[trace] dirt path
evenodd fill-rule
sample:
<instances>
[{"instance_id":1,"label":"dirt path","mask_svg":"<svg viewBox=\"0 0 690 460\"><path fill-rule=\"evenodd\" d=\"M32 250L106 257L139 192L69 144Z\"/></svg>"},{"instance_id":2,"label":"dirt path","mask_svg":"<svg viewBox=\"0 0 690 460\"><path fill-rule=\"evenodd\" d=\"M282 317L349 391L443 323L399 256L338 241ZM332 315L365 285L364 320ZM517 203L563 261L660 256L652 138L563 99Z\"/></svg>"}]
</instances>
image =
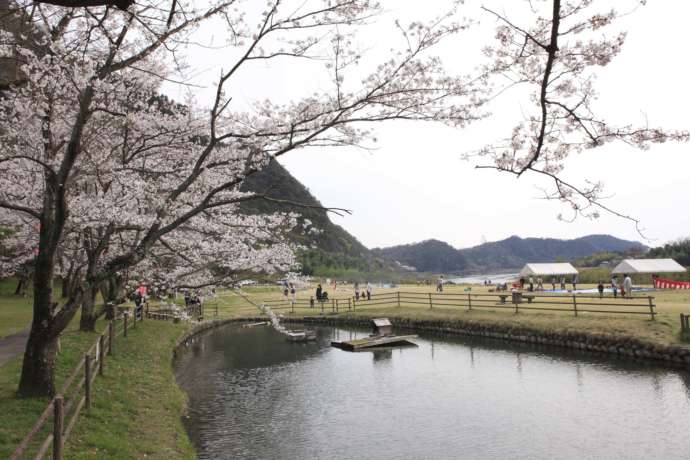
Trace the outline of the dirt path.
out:
<instances>
[{"instance_id":1,"label":"dirt path","mask_svg":"<svg viewBox=\"0 0 690 460\"><path fill-rule=\"evenodd\" d=\"M1 339L0 340L0 366L2 366L12 359L20 355L24 352L30 329L28 328L22 331Z\"/></svg>"}]
</instances>

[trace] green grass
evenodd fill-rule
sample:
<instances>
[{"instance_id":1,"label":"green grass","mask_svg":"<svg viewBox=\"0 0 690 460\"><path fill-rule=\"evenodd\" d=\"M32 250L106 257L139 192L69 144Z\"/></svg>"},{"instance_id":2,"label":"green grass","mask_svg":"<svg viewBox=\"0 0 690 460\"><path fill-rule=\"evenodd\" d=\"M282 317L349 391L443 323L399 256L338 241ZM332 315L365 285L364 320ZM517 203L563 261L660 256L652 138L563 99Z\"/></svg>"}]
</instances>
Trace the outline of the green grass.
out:
<instances>
[{"instance_id":1,"label":"green grass","mask_svg":"<svg viewBox=\"0 0 690 460\"><path fill-rule=\"evenodd\" d=\"M13 295L17 282L13 279L8 279L4 280L0 280L0 338L19 332L30 325L32 317L32 306L30 297L25 298Z\"/></svg>"},{"instance_id":2,"label":"green grass","mask_svg":"<svg viewBox=\"0 0 690 460\"><path fill-rule=\"evenodd\" d=\"M384 316L434 320L443 319L465 320L485 324L500 324L510 326L521 326L549 332L581 332L593 334L612 335L634 337L647 342L664 345L675 345L685 343L680 336L679 312L690 314L690 291L663 290L650 293L655 297L657 316L654 322L645 315L607 314L581 313L577 318L567 312L548 311L544 312L524 310L517 315L510 309L476 308L469 312L466 307L443 307L435 306L432 310L425 306L402 303L401 308L384 306L367 307L365 303L359 303L355 312L345 312L341 303L340 315L351 315L369 317ZM221 306L220 317L259 316L258 309L232 292L220 291ZM282 299L281 288L257 288L250 287L243 289L253 301L259 302L263 300ZM435 291L435 286L405 285L395 289L375 289L374 293L382 293L399 291L424 293ZM339 285L336 295L330 297L345 298L353 295L352 286ZM302 307L295 309L294 316L316 315L320 314L320 308L312 309ZM444 293L466 294L465 286L446 286ZM298 299L307 299L314 293L313 289L298 291ZM487 288L483 286L472 286L472 294L487 293ZM273 308L278 313L287 316L293 315L289 309ZM326 305L325 314L332 315L330 305ZM581 288L591 288L595 285L582 285ZM638 299L637 304L646 301Z\"/></svg>"},{"instance_id":3,"label":"green grass","mask_svg":"<svg viewBox=\"0 0 690 460\"><path fill-rule=\"evenodd\" d=\"M96 378L93 388L93 406L89 412L83 411L65 447L65 458L85 459L120 458L195 458L195 453L181 423L186 397L175 381L172 366L172 349L177 338L190 326L156 321L147 321L138 324L135 330L130 329L127 339L121 336L116 339L113 356L106 358L105 376ZM46 406L48 399L19 399L16 394L21 368L21 356L0 367L0 458L8 458ZM78 316L61 337L61 349L56 366L56 379L58 388L82 358L84 353L97 340L98 334L78 332ZM106 322L98 321L97 330L102 331Z\"/></svg>"}]
</instances>

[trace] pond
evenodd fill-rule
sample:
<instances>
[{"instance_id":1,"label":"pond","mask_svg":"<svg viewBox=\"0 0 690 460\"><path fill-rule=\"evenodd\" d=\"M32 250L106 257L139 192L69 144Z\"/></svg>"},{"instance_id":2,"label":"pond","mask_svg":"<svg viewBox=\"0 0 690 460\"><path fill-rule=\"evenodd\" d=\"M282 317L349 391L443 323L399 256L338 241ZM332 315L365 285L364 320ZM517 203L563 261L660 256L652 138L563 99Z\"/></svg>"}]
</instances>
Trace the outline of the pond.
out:
<instances>
[{"instance_id":1,"label":"pond","mask_svg":"<svg viewBox=\"0 0 690 460\"><path fill-rule=\"evenodd\" d=\"M189 413L183 420L200 458L305 459L426 459L577 459L590 458L613 459L687 459L690 454L690 376L684 371L601 357L580 352L486 340L427 335L415 340L418 347L349 352L330 347L330 341L367 336L367 332L327 327L317 327L318 341L310 344L287 343L282 335L267 327L241 328L232 324L199 336L176 361L177 381L189 396Z\"/></svg>"}]
</instances>

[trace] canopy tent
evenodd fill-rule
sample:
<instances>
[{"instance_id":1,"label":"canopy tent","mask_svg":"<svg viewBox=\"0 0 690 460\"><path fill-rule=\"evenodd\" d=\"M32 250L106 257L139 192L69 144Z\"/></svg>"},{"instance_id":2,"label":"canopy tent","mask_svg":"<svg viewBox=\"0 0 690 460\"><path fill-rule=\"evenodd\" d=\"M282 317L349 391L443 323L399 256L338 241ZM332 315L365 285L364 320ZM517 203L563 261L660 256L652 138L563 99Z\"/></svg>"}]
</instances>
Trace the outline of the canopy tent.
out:
<instances>
[{"instance_id":1,"label":"canopy tent","mask_svg":"<svg viewBox=\"0 0 690 460\"><path fill-rule=\"evenodd\" d=\"M631 273L669 273L686 272L685 268L672 259L668 258L666 259L628 259L624 260L613 269L612 273L616 274Z\"/></svg>"},{"instance_id":2,"label":"canopy tent","mask_svg":"<svg viewBox=\"0 0 690 460\"><path fill-rule=\"evenodd\" d=\"M575 275L579 272L569 263L529 263L524 266L520 272L520 276L528 276L532 275L541 276L574 275Z\"/></svg>"}]
</instances>

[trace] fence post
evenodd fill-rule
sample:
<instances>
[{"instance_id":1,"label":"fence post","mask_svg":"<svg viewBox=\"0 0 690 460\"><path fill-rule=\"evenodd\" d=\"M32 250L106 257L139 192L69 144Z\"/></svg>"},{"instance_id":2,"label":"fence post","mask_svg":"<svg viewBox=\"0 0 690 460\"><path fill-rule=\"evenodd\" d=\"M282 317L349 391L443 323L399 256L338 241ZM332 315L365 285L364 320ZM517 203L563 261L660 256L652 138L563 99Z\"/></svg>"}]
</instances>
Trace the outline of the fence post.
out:
<instances>
[{"instance_id":1,"label":"fence post","mask_svg":"<svg viewBox=\"0 0 690 460\"><path fill-rule=\"evenodd\" d=\"M214 317L217 319L219 315L218 306L216 302L215 308Z\"/></svg>"},{"instance_id":2,"label":"fence post","mask_svg":"<svg viewBox=\"0 0 690 460\"><path fill-rule=\"evenodd\" d=\"M468 298L468 304L470 312L472 310L471 295L470 293L467 294Z\"/></svg>"},{"instance_id":3,"label":"fence post","mask_svg":"<svg viewBox=\"0 0 690 460\"><path fill-rule=\"evenodd\" d=\"M136 308L135 308L133 316L133 321L132 328L135 329L136 329L137 317Z\"/></svg>"},{"instance_id":4,"label":"fence post","mask_svg":"<svg viewBox=\"0 0 690 460\"><path fill-rule=\"evenodd\" d=\"M401 306L400 299L400 291L397 291L397 307L399 308Z\"/></svg>"},{"instance_id":5,"label":"fence post","mask_svg":"<svg viewBox=\"0 0 690 460\"><path fill-rule=\"evenodd\" d=\"M84 384L85 402L85 406L88 411L91 406L91 377L92 373L91 366L91 356L88 354L86 354L84 360L84 370L85 370L84 374L85 380Z\"/></svg>"},{"instance_id":6,"label":"fence post","mask_svg":"<svg viewBox=\"0 0 690 460\"><path fill-rule=\"evenodd\" d=\"M127 336L128 328L128 313L125 313L124 316L124 331L123 335L126 339Z\"/></svg>"},{"instance_id":7,"label":"fence post","mask_svg":"<svg viewBox=\"0 0 690 460\"><path fill-rule=\"evenodd\" d=\"M109 336L108 351L108 355L112 355L113 351L114 331L114 320L111 320L109 324Z\"/></svg>"},{"instance_id":8,"label":"fence post","mask_svg":"<svg viewBox=\"0 0 690 460\"><path fill-rule=\"evenodd\" d=\"M99 363L99 367L98 372L100 376L104 375L104 364L105 352L104 348L105 342L105 336L106 335L102 334L99 339L99 358L98 356Z\"/></svg>"},{"instance_id":9,"label":"fence post","mask_svg":"<svg viewBox=\"0 0 690 460\"><path fill-rule=\"evenodd\" d=\"M335 312L335 299L332 299L331 301L331 305L332 313Z\"/></svg>"},{"instance_id":10,"label":"fence post","mask_svg":"<svg viewBox=\"0 0 690 460\"><path fill-rule=\"evenodd\" d=\"M655 320L654 304L652 296L648 296L649 308L650 310L651 320Z\"/></svg>"},{"instance_id":11,"label":"fence post","mask_svg":"<svg viewBox=\"0 0 690 460\"><path fill-rule=\"evenodd\" d=\"M515 308L515 314L518 314L519 310L519 304L518 299L516 295L513 295L513 301Z\"/></svg>"},{"instance_id":12,"label":"fence post","mask_svg":"<svg viewBox=\"0 0 690 460\"><path fill-rule=\"evenodd\" d=\"M321 313L323 316L324 312L324 302L322 301L320 301L321 307Z\"/></svg>"},{"instance_id":13,"label":"fence post","mask_svg":"<svg viewBox=\"0 0 690 460\"><path fill-rule=\"evenodd\" d=\"M293 301L291 301L291 313L295 314L294 313L294 306L295 302Z\"/></svg>"},{"instance_id":14,"label":"fence post","mask_svg":"<svg viewBox=\"0 0 690 460\"><path fill-rule=\"evenodd\" d=\"M54 399L53 448L53 460L62 460L63 456L63 439L64 407L64 400L62 395L57 395Z\"/></svg>"},{"instance_id":15,"label":"fence post","mask_svg":"<svg viewBox=\"0 0 690 460\"><path fill-rule=\"evenodd\" d=\"M351 300L348 296L348 311L351 311Z\"/></svg>"},{"instance_id":16,"label":"fence post","mask_svg":"<svg viewBox=\"0 0 690 460\"><path fill-rule=\"evenodd\" d=\"M577 305L576 296L577 295L573 294L573 298L574 316L576 317L578 316Z\"/></svg>"},{"instance_id":17,"label":"fence post","mask_svg":"<svg viewBox=\"0 0 690 460\"><path fill-rule=\"evenodd\" d=\"M335 303L336 313L339 313L339 299L335 299Z\"/></svg>"},{"instance_id":18,"label":"fence post","mask_svg":"<svg viewBox=\"0 0 690 460\"><path fill-rule=\"evenodd\" d=\"M432 298L432 294L430 293L428 293L429 303L430 309L434 308L433 307Z\"/></svg>"},{"instance_id":19,"label":"fence post","mask_svg":"<svg viewBox=\"0 0 690 460\"><path fill-rule=\"evenodd\" d=\"M147 301L146 306L146 308L145 313L147 317L151 317L149 315L149 305Z\"/></svg>"}]
</instances>

